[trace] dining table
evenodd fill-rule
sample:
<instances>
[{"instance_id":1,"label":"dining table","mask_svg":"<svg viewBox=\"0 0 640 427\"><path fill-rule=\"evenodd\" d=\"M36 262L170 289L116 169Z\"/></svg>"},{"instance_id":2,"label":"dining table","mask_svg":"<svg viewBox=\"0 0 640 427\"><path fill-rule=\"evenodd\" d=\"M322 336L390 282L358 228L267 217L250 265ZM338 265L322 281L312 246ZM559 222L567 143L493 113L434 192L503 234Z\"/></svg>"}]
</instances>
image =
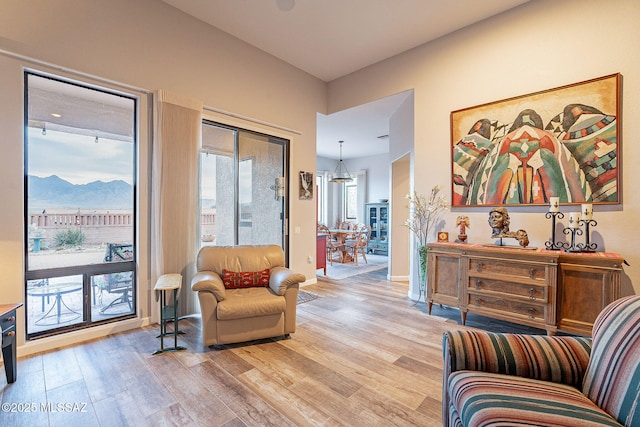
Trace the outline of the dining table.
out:
<instances>
[{"instance_id":1,"label":"dining table","mask_svg":"<svg viewBox=\"0 0 640 427\"><path fill-rule=\"evenodd\" d=\"M355 230L343 229L329 229L329 231L333 237L335 237L337 243L342 245L340 249L341 253L340 263L346 263L353 262L354 260L353 256L349 253L346 245L345 244L349 237L353 236Z\"/></svg>"}]
</instances>

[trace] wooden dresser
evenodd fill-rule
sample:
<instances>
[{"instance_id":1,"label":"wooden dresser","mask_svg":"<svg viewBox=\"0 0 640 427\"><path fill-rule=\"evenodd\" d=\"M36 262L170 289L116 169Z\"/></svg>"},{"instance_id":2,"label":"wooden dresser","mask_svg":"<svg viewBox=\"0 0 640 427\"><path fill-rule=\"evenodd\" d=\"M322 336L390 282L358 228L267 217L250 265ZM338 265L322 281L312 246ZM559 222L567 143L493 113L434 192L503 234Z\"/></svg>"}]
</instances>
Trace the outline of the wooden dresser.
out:
<instances>
[{"instance_id":1,"label":"wooden dresser","mask_svg":"<svg viewBox=\"0 0 640 427\"><path fill-rule=\"evenodd\" d=\"M624 259L617 254L600 252L590 253L571 253L538 249L450 243L430 243L428 254L428 268L427 301L430 314L433 303L456 307L460 310L462 323L466 323L466 316L468 312L543 329L552 335L558 330L590 336L593 323L597 315L606 305L620 296L620 278Z\"/></svg>"}]
</instances>

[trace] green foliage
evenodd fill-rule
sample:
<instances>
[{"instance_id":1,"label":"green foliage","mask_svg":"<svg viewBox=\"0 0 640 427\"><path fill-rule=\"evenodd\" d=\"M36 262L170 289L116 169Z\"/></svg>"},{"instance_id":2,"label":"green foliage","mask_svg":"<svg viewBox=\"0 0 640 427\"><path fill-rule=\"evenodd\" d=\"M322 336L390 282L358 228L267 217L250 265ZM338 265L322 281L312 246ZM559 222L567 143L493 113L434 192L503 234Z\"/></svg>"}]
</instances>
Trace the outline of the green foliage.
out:
<instances>
[{"instance_id":1,"label":"green foliage","mask_svg":"<svg viewBox=\"0 0 640 427\"><path fill-rule=\"evenodd\" d=\"M86 238L85 234L79 229L68 229L63 231L58 232L55 236L55 245L58 247L68 247L79 246L83 244Z\"/></svg>"}]
</instances>

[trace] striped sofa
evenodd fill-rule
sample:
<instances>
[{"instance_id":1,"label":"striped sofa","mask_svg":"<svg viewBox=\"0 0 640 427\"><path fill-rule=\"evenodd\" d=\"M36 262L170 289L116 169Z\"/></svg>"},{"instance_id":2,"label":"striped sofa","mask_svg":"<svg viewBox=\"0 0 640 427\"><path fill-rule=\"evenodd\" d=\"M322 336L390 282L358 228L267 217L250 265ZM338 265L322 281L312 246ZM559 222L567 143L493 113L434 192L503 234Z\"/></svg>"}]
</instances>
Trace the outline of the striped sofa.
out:
<instances>
[{"instance_id":1,"label":"striped sofa","mask_svg":"<svg viewBox=\"0 0 640 427\"><path fill-rule=\"evenodd\" d=\"M470 330L445 332L443 336L444 369L443 380L443 426L640 426L640 296L623 297L612 303L601 312L594 324L592 337L540 336L513 334L501 334Z\"/></svg>"}]
</instances>

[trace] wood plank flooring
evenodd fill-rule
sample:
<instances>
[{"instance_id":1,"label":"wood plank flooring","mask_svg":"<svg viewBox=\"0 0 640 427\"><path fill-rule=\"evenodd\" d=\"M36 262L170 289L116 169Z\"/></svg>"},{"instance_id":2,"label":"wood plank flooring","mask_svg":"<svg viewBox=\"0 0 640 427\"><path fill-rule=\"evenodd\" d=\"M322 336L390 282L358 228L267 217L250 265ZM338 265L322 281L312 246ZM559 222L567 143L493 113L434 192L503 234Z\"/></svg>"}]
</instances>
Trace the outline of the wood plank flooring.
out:
<instances>
[{"instance_id":1,"label":"wood plank flooring","mask_svg":"<svg viewBox=\"0 0 640 427\"><path fill-rule=\"evenodd\" d=\"M458 310L435 307L433 315L429 317L424 303L417 303L407 298L408 284L386 281L386 269L338 281L319 279L318 283L303 289L320 295L317 299L298 305L297 331L287 340L264 340L248 344L232 345L216 350L203 346L200 339L200 321L197 316L180 320L180 329L187 333L179 338L179 344L187 347L186 351L151 356L158 347L158 326L138 329L79 345L19 359L17 382L8 386L3 374L0 379L1 401L0 426L226 426L441 426L442 332L452 328L460 328ZM488 325L489 329L510 331L517 326L469 315L468 324Z\"/></svg>"}]
</instances>

